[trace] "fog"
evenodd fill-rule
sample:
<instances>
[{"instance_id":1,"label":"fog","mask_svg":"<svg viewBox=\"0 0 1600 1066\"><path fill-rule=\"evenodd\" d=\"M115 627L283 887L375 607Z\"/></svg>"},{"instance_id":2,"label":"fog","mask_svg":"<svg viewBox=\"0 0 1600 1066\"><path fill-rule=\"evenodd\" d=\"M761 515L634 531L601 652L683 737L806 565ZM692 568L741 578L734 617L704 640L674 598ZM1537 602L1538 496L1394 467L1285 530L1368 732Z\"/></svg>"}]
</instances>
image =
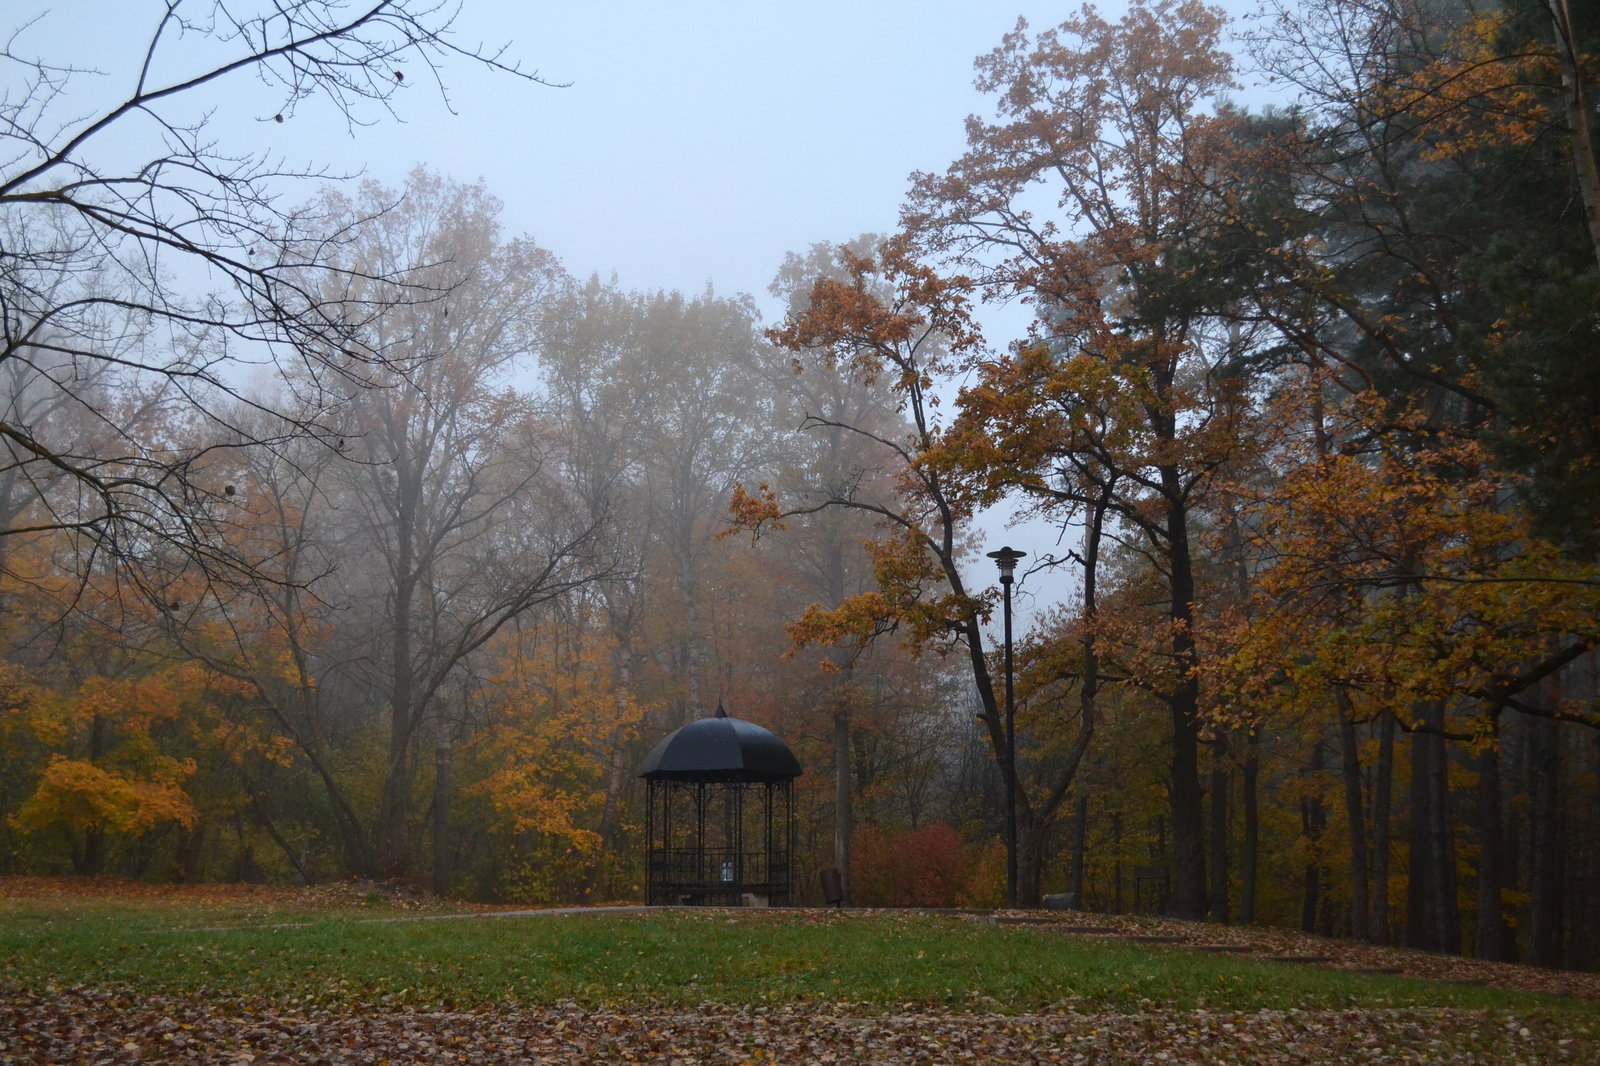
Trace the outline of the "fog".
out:
<instances>
[{"instance_id":1,"label":"fog","mask_svg":"<svg viewBox=\"0 0 1600 1066\"><path fill-rule=\"evenodd\" d=\"M1546 83L1552 29L1443 4L1278 0L1268 25L1190 0L1067 9L1034 3L526 4L480 0L155 0L14 9L0 112L0 871L206 881L396 880L446 896L529 902L739 901L740 833L692 845L694 877L667 891L677 845L654 838L637 769L656 740L720 708L781 734L801 764L790 834L768 835L759 900L815 902L831 867L855 903L1035 908L1056 888L1069 906L1122 911L1135 869L1177 918L1276 923L1457 954L1471 903L1484 956L1593 962L1600 928L1560 917L1600 857L1593 799L1600 604L1592 324L1600 321L1600 166ZM1015 659L1000 650L999 546L1020 549ZM1240 34L1265 25L1271 44L1246 55Z\"/></svg>"}]
</instances>

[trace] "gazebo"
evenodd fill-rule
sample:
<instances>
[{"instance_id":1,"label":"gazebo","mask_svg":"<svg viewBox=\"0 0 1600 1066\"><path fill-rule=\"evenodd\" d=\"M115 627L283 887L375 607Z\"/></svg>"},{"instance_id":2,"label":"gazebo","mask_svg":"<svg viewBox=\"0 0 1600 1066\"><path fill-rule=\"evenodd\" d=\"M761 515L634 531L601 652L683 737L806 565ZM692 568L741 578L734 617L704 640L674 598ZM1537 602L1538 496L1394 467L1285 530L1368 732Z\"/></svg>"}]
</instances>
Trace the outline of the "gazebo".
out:
<instances>
[{"instance_id":1,"label":"gazebo","mask_svg":"<svg viewBox=\"0 0 1600 1066\"><path fill-rule=\"evenodd\" d=\"M746 721L728 717L720 702L714 716L690 723L662 739L647 757L638 775L648 782L646 883L649 905L779 906L790 902L793 843L792 782L803 770L788 746L770 731Z\"/></svg>"}]
</instances>

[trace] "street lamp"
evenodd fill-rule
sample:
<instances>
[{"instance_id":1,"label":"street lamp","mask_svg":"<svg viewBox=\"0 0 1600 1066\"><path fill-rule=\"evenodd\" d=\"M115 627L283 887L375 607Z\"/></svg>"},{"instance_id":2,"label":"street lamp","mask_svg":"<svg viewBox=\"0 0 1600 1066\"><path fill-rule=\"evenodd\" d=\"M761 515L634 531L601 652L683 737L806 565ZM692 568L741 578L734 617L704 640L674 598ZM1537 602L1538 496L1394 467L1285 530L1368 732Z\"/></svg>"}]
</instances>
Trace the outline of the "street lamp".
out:
<instances>
[{"instance_id":1,"label":"street lamp","mask_svg":"<svg viewBox=\"0 0 1600 1066\"><path fill-rule=\"evenodd\" d=\"M998 564L1003 592L1003 630L1004 634L1006 779L1005 820L1004 826L1007 854L1007 907L1017 907L1018 886L1014 712L1012 621L1012 591L1015 563L1027 554L1004 546L986 554Z\"/></svg>"}]
</instances>

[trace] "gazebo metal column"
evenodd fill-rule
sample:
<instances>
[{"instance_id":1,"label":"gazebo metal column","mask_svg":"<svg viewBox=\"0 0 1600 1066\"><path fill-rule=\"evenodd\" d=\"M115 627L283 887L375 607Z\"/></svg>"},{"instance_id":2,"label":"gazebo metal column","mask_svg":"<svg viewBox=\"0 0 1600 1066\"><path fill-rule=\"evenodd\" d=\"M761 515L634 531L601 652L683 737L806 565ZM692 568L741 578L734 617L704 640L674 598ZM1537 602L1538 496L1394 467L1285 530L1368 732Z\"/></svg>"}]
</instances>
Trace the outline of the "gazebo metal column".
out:
<instances>
[{"instance_id":1,"label":"gazebo metal column","mask_svg":"<svg viewBox=\"0 0 1600 1066\"><path fill-rule=\"evenodd\" d=\"M648 781L646 881L647 902L656 905L740 905L747 893L763 899L770 905L785 905L792 895L793 811L791 782L689 782L655 779Z\"/></svg>"}]
</instances>

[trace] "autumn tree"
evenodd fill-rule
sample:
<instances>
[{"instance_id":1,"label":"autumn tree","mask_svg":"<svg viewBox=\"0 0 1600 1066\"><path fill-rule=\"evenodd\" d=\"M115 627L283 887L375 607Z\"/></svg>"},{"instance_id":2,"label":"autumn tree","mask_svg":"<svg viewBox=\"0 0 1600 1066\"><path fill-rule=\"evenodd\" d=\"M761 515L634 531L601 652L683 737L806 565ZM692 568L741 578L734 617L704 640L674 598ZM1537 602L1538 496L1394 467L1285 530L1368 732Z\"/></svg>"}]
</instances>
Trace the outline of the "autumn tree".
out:
<instances>
[{"instance_id":1,"label":"autumn tree","mask_svg":"<svg viewBox=\"0 0 1600 1066\"><path fill-rule=\"evenodd\" d=\"M507 887L517 899L558 900L591 891L598 880L592 873L615 842L618 794L611 780L617 752L628 750L648 709L628 687L631 675L616 670L617 652L605 627L586 625L584 615L594 604L579 601L572 613L554 612L539 624L510 627L494 642L495 664L483 679L488 701L483 730L468 755L480 772L468 791L485 799L494 812L493 830L520 841Z\"/></svg>"},{"instance_id":2,"label":"autumn tree","mask_svg":"<svg viewBox=\"0 0 1600 1066\"><path fill-rule=\"evenodd\" d=\"M770 460L783 436L770 417L775 402L763 387L752 308L744 298L633 291L594 278L564 293L552 307L540 368L552 416L563 431L564 467L582 506L608 518L594 545L609 575L592 590L597 602L573 611L588 639L610 649L610 692L650 710L649 728L672 727L707 713L709 703L726 694L728 658L719 654L716 631L720 604L732 589L716 534L724 528L722 508L733 483ZM643 756L630 743L635 734L619 730L608 745L599 849L591 853L591 889L627 817L630 760Z\"/></svg>"},{"instance_id":3,"label":"autumn tree","mask_svg":"<svg viewBox=\"0 0 1600 1066\"><path fill-rule=\"evenodd\" d=\"M347 388L333 446L280 462L254 451L242 473L237 507L272 568L244 591L213 590L222 641L207 626L189 626L184 639L214 668L253 686L278 729L292 738L328 792L352 865L369 873L399 874L411 860L411 809L420 743L432 738L443 751L469 724L448 687L502 627L593 576L587 545L604 516L567 507L552 436L527 395L509 387L508 372L538 348L540 314L564 281L555 260L527 240L502 240L495 221L499 205L482 190L416 171L403 198L370 182L356 201L330 191L323 212L354 235L346 251L413 286L418 299L370 322L367 342L393 353L386 368ZM386 724L379 809L365 813L335 769L337 735L378 714ZM447 797L435 797L433 816L448 819Z\"/></svg>"},{"instance_id":4,"label":"autumn tree","mask_svg":"<svg viewBox=\"0 0 1600 1066\"><path fill-rule=\"evenodd\" d=\"M866 502L886 503L893 499L885 464L889 457L876 438L896 435L898 414L889 383L824 362L801 366L788 351L778 348L770 373L773 387L788 397L799 428L782 455L773 483L784 499L811 505L842 496ZM860 543L872 535L871 512L854 508L827 507L787 520L793 535L783 538L793 561L792 570L810 602L829 610L841 608L848 596L860 594L871 577ZM834 861L847 902L851 900L851 843L853 824L852 724L858 686L851 684L862 651L847 641L835 647L822 665L831 680L829 695L834 769ZM789 253L769 291L785 301L790 316L806 314L813 286L822 277L849 284L848 263L876 253L882 239L868 233L841 247L826 243L813 245L804 255ZM874 296L892 299L891 294L879 290Z\"/></svg>"},{"instance_id":5,"label":"autumn tree","mask_svg":"<svg viewBox=\"0 0 1600 1066\"><path fill-rule=\"evenodd\" d=\"M876 516L885 530L869 545L877 588L845 598L836 608L814 605L790 628L796 644L846 645L862 651L878 638L897 632L906 648L960 651L970 666L988 739L1004 773L1011 773L1004 726L991 677L982 628L992 607L993 590L970 591L960 565L969 547L970 523L981 498L981 487L961 475L946 453L947 432L938 419L935 378L968 364L981 351L981 338L970 317L970 281L961 277L946 278L916 260L906 240L887 241L872 257L837 248L838 267L814 278L807 302L768 335L779 346L870 383L882 379L894 397L907 430L899 434L846 420L839 428L865 437L883 448L896 479L897 498L892 504L863 495L857 482L843 481L813 500L782 504L770 490L755 495L740 487L731 506L737 520L755 529L839 507ZM1018 787L1018 896L1024 907L1037 903L1044 843L1052 814L1065 796L1075 764L1065 774L1046 779L1037 798L1025 787Z\"/></svg>"},{"instance_id":6,"label":"autumn tree","mask_svg":"<svg viewBox=\"0 0 1600 1066\"><path fill-rule=\"evenodd\" d=\"M1171 801L1177 876L1174 908L1182 917L1203 918L1207 910L1199 766L1202 701L1197 675L1195 529L1213 473L1232 456L1240 436L1240 402L1222 367L1230 352L1215 336L1212 297L1194 284L1205 244L1223 224L1222 198L1213 187L1229 140L1232 119L1208 109L1231 84L1232 62L1222 47L1223 14L1196 3L1135 4L1117 24L1088 9L1056 29L1030 35L1024 22L978 64L980 88L998 96L998 123L968 122L969 151L943 175L919 175L905 221L920 242L974 276L995 299L1021 297L1035 303L1036 338L1008 358L984 362L979 383L962 396L966 461L996 492L1012 486L1063 512L1108 513L1129 531L1161 582L1167 613L1161 647L1125 641L1127 667L1139 684L1171 709ZM1040 185L1054 193L1053 211L1036 214Z\"/></svg>"},{"instance_id":7,"label":"autumn tree","mask_svg":"<svg viewBox=\"0 0 1600 1066\"><path fill-rule=\"evenodd\" d=\"M1537 507L1542 533L1592 547L1594 516L1589 509L1596 383L1587 353L1594 341L1573 309L1594 306L1600 273L1585 216L1567 210L1569 193L1594 164L1584 131L1573 132L1565 101L1590 91L1591 76L1562 71L1572 45L1552 38L1551 19L1568 19L1561 4L1514 4L1501 11L1476 13L1451 5L1312 4L1278 8L1251 33L1251 47L1262 69L1299 89L1305 123L1294 165L1301 238L1282 245L1276 278L1255 294L1255 312L1295 344L1337 366L1356 391L1371 389L1400 403L1425 402L1492 444L1495 463L1529 474L1523 495ZM1565 22L1581 42L1594 33L1581 19Z\"/></svg>"},{"instance_id":8,"label":"autumn tree","mask_svg":"<svg viewBox=\"0 0 1600 1066\"><path fill-rule=\"evenodd\" d=\"M1294 160L1299 236L1278 248L1279 273L1250 300L1255 313L1348 395L1359 396L1367 428L1341 445L1361 454L1380 448L1392 470L1415 464L1468 501L1483 478L1499 481L1501 496L1475 498L1478 523L1531 521L1529 550L1503 543L1506 558L1538 562L1528 573L1491 580L1531 583L1516 599L1539 601L1538 581L1574 561L1549 554L1551 543L1589 551L1594 527L1583 484L1588 477L1594 388L1582 312L1595 298L1594 243L1584 218L1563 207L1595 167L1587 129L1574 128L1570 103L1586 96L1588 79L1572 63L1575 42L1590 32L1558 5L1519 5L1480 14L1449 5L1310 5L1277 8L1252 37L1258 62L1302 90L1305 123ZM1460 942L1454 876L1456 843L1447 777L1452 744L1471 734L1482 785L1477 802L1484 833L1475 950L1500 958L1513 950L1500 908L1498 733L1504 704L1471 696L1483 716L1465 733L1449 729L1458 696L1435 696L1393 712L1409 729L1412 767L1407 935L1414 944L1455 951ZM1530 619L1514 609L1478 632L1505 640L1502 686L1542 685L1585 655L1583 633L1546 634L1542 660L1516 638ZM1419 559L1400 558L1385 610L1433 610L1439 600ZM1535 612L1561 628L1559 608ZM1352 597L1357 615L1375 608L1362 597ZM1475 448L1467 460L1439 460ZM1554 836L1536 835L1540 852Z\"/></svg>"}]
</instances>

